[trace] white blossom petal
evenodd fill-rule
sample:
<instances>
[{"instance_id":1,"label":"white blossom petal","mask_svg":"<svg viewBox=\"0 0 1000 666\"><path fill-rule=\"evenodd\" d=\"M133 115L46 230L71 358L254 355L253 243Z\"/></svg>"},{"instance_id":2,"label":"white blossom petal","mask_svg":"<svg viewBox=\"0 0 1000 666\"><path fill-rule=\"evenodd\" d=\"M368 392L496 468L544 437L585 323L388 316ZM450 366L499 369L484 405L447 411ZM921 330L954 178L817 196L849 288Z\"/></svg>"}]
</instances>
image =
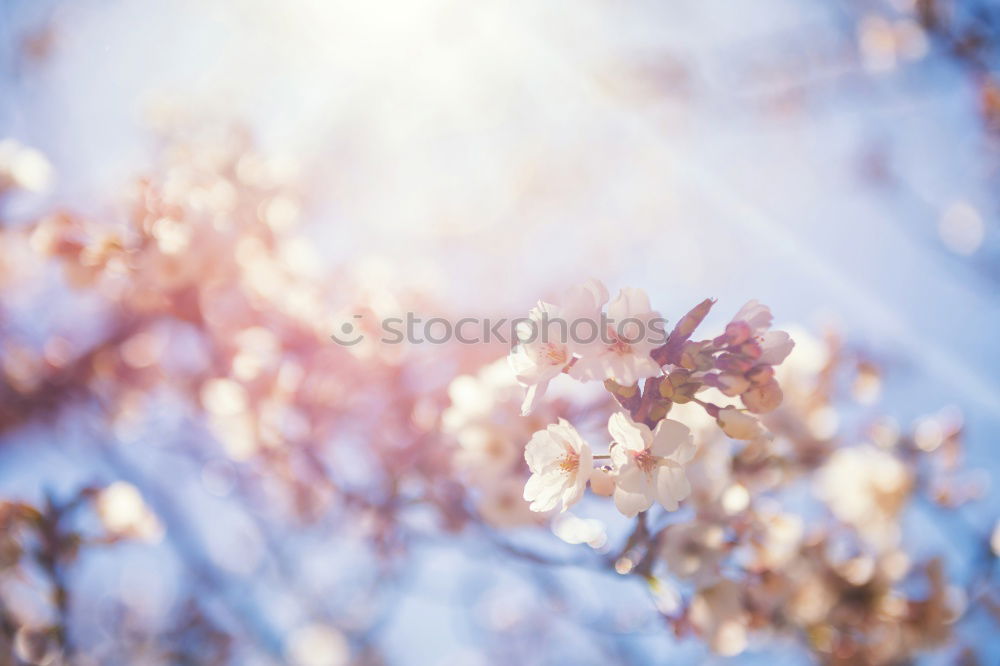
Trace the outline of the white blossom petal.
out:
<instances>
[{"instance_id":1,"label":"white blossom petal","mask_svg":"<svg viewBox=\"0 0 1000 666\"><path fill-rule=\"evenodd\" d=\"M607 302L609 297L607 289L600 280L593 279L574 287L567 291L563 299L561 311L568 321L573 317L598 314Z\"/></svg>"},{"instance_id":2,"label":"white blossom petal","mask_svg":"<svg viewBox=\"0 0 1000 666\"><path fill-rule=\"evenodd\" d=\"M530 510L539 512L553 510L561 501L564 510L582 496L592 469L592 453L589 446L569 422L561 418L558 423L534 433L525 448L525 458L532 475L525 484L524 499L531 502Z\"/></svg>"},{"instance_id":3,"label":"white blossom petal","mask_svg":"<svg viewBox=\"0 0 1000 666\"><path fill-rule=\"evenodd\" d=\"M795 345L789 334L784 331L769 331L762 336L761 348L763 352L758 362L770 365L778 365L784 361L791 352Z\"/></svg>"},{"instance_id":4,"label":"white blossom petal","mask_svg":"<svg viewBox=\"0 0 1000 666\"><path fill-rule=\"evenodd\" d=\"M737 313L733 318L733 322L745 322L751 329L754 335L758 335L767 330L770 326L773 318L770 310L768 306L761 304L756 300L751 300L746 303Z\"/></svg>"},{"instance_id":5,"label":"white blossom petal","mask_svg":"<svg viewBox=\"0 0 1000 666\"><path fill-rule=\"evenodd\" d=\"M645 474L638 468L619 476L617 480L614 495L614 502L619 511L627 517L633 517L641 511L645 511L651 507L654 500L654 490L648 482Z\"/></svg>"},{"instance_id":6,"label":"white blossom petal","mask_svg":"<svg viewBox=\"0 0 1000 666\"><path fill-rule=\"evenodd\" d=\"M681 446L693 439L690 429L684 424L672 419L665 418L657 424L656 429L653 433L650 449L654 455L662 457L670 456Z\"/></svg>"},{"instance_id":7,"label":"white blossom petal","mask_svg":"<svg viewBox=\"0 0 1000 666\"><path fill-rule=\"evenodd\" d=\"M609 319L614 321L617 326L626 319L651 312L650 302L648 296L642 288L625 288L620 290L616 299L609 304L607 310Z\"/></svg>"},{"instance_id":8,"label":"white blossom petal","mask_svg":"<svg viewBox=\"0 0 1000 666\"><path fill-rule=\"evenodd\" d=\"M734 439L750 441L764 435L765 431L757 419L751 415L732 407L727 407L719 411L717 421L724 433Z\"/></svg>"},{"instance_id":9,"label":"white blossom petal","mask_svg":"<svg viewBox=\"0 0 1000 666\"><path fill-rule=\"evenodd\" d=\"M621 410L612 414L609 420L608 429L613 439L625 449L630 451L637 452L646 449L652 439L652 435L645 424L638 424L633 421L628 414Z\"/></svg>"},{"instance_id":10,"label":"white blossom petal","mask_svg":"<svg viewBox=\"0 0 1000 666\"><path fill-rule=\"evenodd\" d=\"M657 498L667 510L672 511L679 509L679 502L684 499L690 494L691 488L682 466L668 462L658 467L656 474L656 486Z\"/></svg>"}]
</instances>

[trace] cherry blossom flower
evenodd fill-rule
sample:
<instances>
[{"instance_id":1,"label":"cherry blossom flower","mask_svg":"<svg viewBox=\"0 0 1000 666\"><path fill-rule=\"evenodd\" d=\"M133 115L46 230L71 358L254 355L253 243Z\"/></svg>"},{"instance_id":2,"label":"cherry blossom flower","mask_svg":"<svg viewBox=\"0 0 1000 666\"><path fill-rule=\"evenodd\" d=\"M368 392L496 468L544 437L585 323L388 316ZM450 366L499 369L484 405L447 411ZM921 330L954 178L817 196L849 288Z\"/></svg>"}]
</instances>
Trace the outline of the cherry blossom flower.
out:
<instances>
[{"instance_id":1,"label":"cherry blossom flower","mask_svg":"<svg viewBox=\"0 0 1000 666\"><path fill-rule=\"evenodd\" d=\"M541 302L529 312L529 318L535 327L545 327L545 336L539 331L535 331L531 339L520 342L509 357L511 366L519 382L527 388L521 414L527 415L534 409L545 392L550 381L561 373L571 360L572 356L566 341L549 339L548 334L558 319L559 307L552 304ZM529 337L524 330L528 327L523 325L519 331L519 338L524 333L524 339Z\"/></svg>"},{"instance_id":2,"label":"cherry blossom flower","mask_svg":"<svg viewBox=\"0 0 1000 666\"><path fill-rule=\"evenodd\" d=\"M740 396L744 405L753 413L765 413L773 410L781 403L783 396L780 386L775 379L773 366L782 363L794 347L794 342L786 331L770 331L772 316L769 308L752 299L742 307L727 326L724 334L712 341L713 347L724 351L708 364L721 372L710 377L710 383L729 397ZM692 364L701 367L696 361L706 362L703 354L698 358L692 358Z\"/></svg>"},{"instance_id":3,"label":"cherry blossom flower","mask_svg":"<svg viewBox=\"0 0 1000 666\"><path fill-rule=\"evenodd\" d=\"M836 450L818 471L815 480L815 489L818 496L826 502L835 516L841 520L856 527L861 535L872 544L883 546L895 543L899 536L898 515L905 503L912 487L913 480L905 465L892 454L869 445Z\"/></svg>"},{"instance_id":4,"label":"cherry blossom flower","mask_svg":"<svg viewBox=\"0 0 1000 666\"><path fill-rule=\"evenodd\" d=\"M745 327L747 338L758 336L769 329L773 320L773 316L768 306L764 305L754 299L747 302L736 314L727 327L727 335L731 333L729 329Z\"/></svg>"},{"instance_id":5,"label":"cherry blossom flower","mask_svg":"<svg viewBox=\"0 0 1000 666\"><path fill-rule=\"evenodd\" d=\"M457 468L467 475L470 480L475 480L478 485L487 485L491 480L505 476L520 457L519 446L505 429L489 424L476 424L462 429L455 435L460 448L455 453L455 461Z\"/></svg>"},{"instance_id":6,"label":"cherry blossom flower","mask_svg":"<svg viewBox=\"0 0 1000 666\"><path fill-rule=\"evenodd\" d=\"M529 318L518 327L518 345L508 358L518 380L527 390L521 413L526 416L534 409L545 392L550 381L563 372L573 359L569 338L571 334L570 327L579 320L592 321L595 328L600 317L600 311L608 298L607 290L600 281L592 280L567 291L561 306L540 301L529 313Z\"/></svg>"},{"instance_id":7,"label":"cherry blossom flower","mask_svg":"<svg viewBox=\"0 0 1000 666\"><path fill-rule=\"evenodd\" d=\"M769 331L773 317L769 307L752 299L740 309L727 327L725 336L731 344L739 345L748 342L754 342L759 348L758 364L779 365L788 355L794 346L794 342L786 331Z\"/></svg>"},{"instance_id":8,"label":"cherry blossom flower","mask_svg":"<svg viewBox=\"0 0 1000 666\"><path fill-rule=\"evenodd\" d=\"M510 375L509 369L502 358L482 368L476 375L461 375L455 378L448 387L448 396L451 404L442 414L442 425L447 432L456 432L466 425L483 421L494 421L498 419L497 412L502 411L506 414L506 409L500 409L501 404L506 408L508 402L517 399L519 392L517 384Z\"/></svg>"},{"instance_id":9,"label":"cherry blossom flower","mask_svg":"<svg viewBox=\"0 0 1000 666\"><path fill-rule=\"evenodd\" d=\"M541 515L530 510L522 495L524 486L523 445L540 425L554 421L558 412L553 403L544 403L531 418L521 418L519 414L522 397L522 389L511 374L507 359L502 358L480 369L475 375L460 375L449 384L448 393L451 403L441 414L441 431L452 441L451 453L452 467L462 481L471 491L469 495L483 521L494 527L507 528L540 523Z\"/></svg>"},{"instance_id":10,"label":"cherry blossom flower","mask_svg":"<svg viewBox=\"0 0 1000 666\"><path fill-rule=\"evenodd\" d=\"M522 489L521 480L512 476L507 476L490 485L484 487L482 495L477 504L478 511L483 520L493 527L502 528L510 528L539 523L544 517L538 515L530 510L529 505L522 496Z\"/></svg>"},{"instance_id":11,"label":"cherry blossom flower","mask_svg":"<svg viewBox=\"0 0 1000 666\"><path fill-rule=\"evenodd\" d=\"M690 485L685 475L684 466L694 455L696 449L690 429L678 421L663 418L652 431L646 424L634 422L625 412L616 412L609 420L609 431L615 441L609 452L616 471L615 505L625 516L632 517L651 506L657 500L668 510L673 511L690 492Z\"/></svg>"},{"instance_id":12,"label":"cherry blossom flower","mask_svg":"<svg viewBox=\"0 0 1000 666\"><path fill-rule=\"evenodd\" d=\"M632 385L641 379L661 374L660 365L650 356L651 352L663 341L657 341L655 325L661 318L659 313L651 309L649 298L643 289L625 287L608 307L604 333L591 342L575 336L570 346L580 358L570 371L571 375L582 380L602 380L610 379L622 385Z\"/></svg>"},{"instance_id":13,"label":"cherry blossom flower","mask_svg":"<svg viewBox=\"0 0 1000 666\"><path fill-rule=\"evenodd\" d=\"M530 503L531 511L542 512L551 510L561 503L563 512L581 498L592 470L593 458L590 447L571 424L563 419L557 423L535 433L526 446L525 459L532 474L525 486L523 496Z\"/></svg>"},{"instance_id":14,"label":"cherry blossom flower","mask_svg":"<svg viewBox=\"0 0 1000 666\"><path fill-rule=\"evenodd\" d=\"M478 486L485 486L508 476L518 467L521 456L521 444L533 429L521 419L515 417L520 390L510 373L505 361L501 359L484 367L475 375L460 375L449 384L448 392L451 403L442 413L441 427L457 444L453 454L456 469L467 479Z\"/></svg>"}]
</instances>

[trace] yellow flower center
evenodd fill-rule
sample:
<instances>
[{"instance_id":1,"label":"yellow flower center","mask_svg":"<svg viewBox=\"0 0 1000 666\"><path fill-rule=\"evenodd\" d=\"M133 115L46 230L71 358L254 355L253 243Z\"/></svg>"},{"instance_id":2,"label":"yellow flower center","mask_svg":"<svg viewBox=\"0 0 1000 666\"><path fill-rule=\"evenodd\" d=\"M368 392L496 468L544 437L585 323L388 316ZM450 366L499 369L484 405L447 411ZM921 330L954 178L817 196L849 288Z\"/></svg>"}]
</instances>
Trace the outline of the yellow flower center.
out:
<instances>
[{"instance_id":1,"label":"yellow flower center","mask_svg":"<svg viewBox=\"0 0 1000 666\"><path fill-rule=\"evenodd\" d=\"M561 459L559 465L561 471L572 474L578 470L580 461L579 454L568 452L566 456Z\"/></svg>"},{"instance_id":2,"label":"yellow flower center","mask_svg":"<svg viewBox=\"0 0 1000 666\"><path fill-rule=\"evenodd\" d=\"M650 474L657 465L658 461L657 457L652 454L649 450L644 450L633 454L634 459L636 463L646 474Z\"/></svg>"},{"instance_id":3,"label":"yellow flower center","mask_svg":"<svg viewBox=\"0 0 1000 666\"><path fill-rule=\"evenodd\" d=\"M608 350L621 355L627 355L632 353L632 345L619 336L614 330L609 328L608 333L612 341L608 346Z\"/></svg>"},{"instance_id":4,"label":"yellow flower center","mask_svg":"<svg viewBox=\"0 0 1000 666\"><path fill-rule=\"evenodd\" d=\"M546 343L542 349L542 356L549 361L552 365L563 365L567 362L568 358L565 348L562 347L553 343Z\"/></svg>"}]
</instances>

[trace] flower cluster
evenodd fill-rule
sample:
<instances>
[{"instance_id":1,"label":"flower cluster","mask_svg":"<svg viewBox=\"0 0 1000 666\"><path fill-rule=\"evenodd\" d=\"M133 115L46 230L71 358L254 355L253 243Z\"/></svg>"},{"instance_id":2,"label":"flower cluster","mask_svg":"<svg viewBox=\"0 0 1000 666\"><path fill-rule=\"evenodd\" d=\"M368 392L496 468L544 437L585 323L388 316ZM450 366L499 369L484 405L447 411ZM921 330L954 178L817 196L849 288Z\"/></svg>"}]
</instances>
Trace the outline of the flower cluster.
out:
<instances>
[{"instance_id":1,"label":"flower cluster","mask_svg":"<svg viewBox=\"0 0 1000 666\"><path fill-rule=\"evenodd\" d=\"M574 625L591 637L596 617L614 618L614 642L631 633L645 643L649 622L680 637L693 635L718 654L806 651L817 664L910 664L932 648L945 660L981 652L973 638L1000 607L995 565L1000 538L994 515L965 514L963 506L988 495L988 478L962 464L962 414L952 407L907 425L870 410L882 386L878 359L839 340L771 330L768 308L748 302L714 338L693 337L714 304L704 300L668 330L642 290L625 289L613 300L599 282L589 282L531 311L509 363L484 345L330 345L331 310L389 314L435 304L417 283L394 288L376 260L326 276L313 271L306 242L295 233L299 187L247 142L224 131L184 140L163 172L141 179L130 208L115 226L68 211L49 211L37 220L0 227L0 313L11 322L0 338L0 445L15 444L25 424L54 435L37 443L108 479L74 494L57 483L53 496L0 499L0 651L28 663L245 663L258 657L278 663L380 661L372 630L397 608L402 582L422 579L427 546L469 550L477 556L447 572L450 581L486 566L491 584L453 586L466 606L483 609L494 641L535 646ZM176 610L136 603L149 593L107 566L111 594L75 575L77 553L97 549L127 564L132 548L169 549L178 557ZM638 610L633 596L605 587L609 570L626 577L619 590L647 584L660 618ZM288 600L303 623L286 627L258 610L274 594ZM550 604L507 596L511 573L524 570ZM58 432L76 422L87 447L63 447ZM36 341L30 323L45 309L61 312ZM547 525L562 543L546 543L526 529ZM573 566L565 585L540 567ZM247 604L246 581L252 576L262 595ZM116 613L100 633L91 629L106 610ZM90 314L99 327L78 327L79 312ZM327 566L333 551L348 559L343 568ZM65 280L38 278L58 266ZM336 569L344 582L315 576Z\"/></svg>"},{"instance_id":2,"label":"flower cluster","mask_svg":"<svg viewBox=\"0 0 1000 666\"><path fill-rule=\"evenodd\" d=\"M476 374L461 375L452 380L448 388L450 404L441 415L441 430L454 444L452 466L457 475L473 492L475 509L485 522L495 527L514 527L538 522L539 516L531 512L527 503L521 496L524 462L521 457L521 442L530 435L533 419L519 419L517 408L520 402L520 391L504 360L500 360L484 367ZM545 408L536 412L535 417L557 418L555 409Z\"/></svg>"},{"instance_id":3,"label":"flower cluster","mask_svg":"<svg viewBox=\"0 0 1000 666\"><path fill-rule=\"evenodd\" d=\"M906 549L900 517L918 496L930 507L954 508L978 495L956 470L961 420L952 410L920 419L908 437L889 418L867 423L857 439L850 440L834 397L848 394L858 405L870 405L880 384L878 367L869 359L844 348L835 336L822 342L800 331L794 356L789 334L770 330L770 313L754 301L742 308L721 336L707 341L676 340L691 332L712 305L707 301L679 322L664 345L649 352L663 365L662 374L647 378L642 387L605 383L621 408L609 418L609 465L590 469L601 458L565 419L533 434L525 454L531 473L524 495L538 511L577 503L588 481L595 495L613 495L620 513L636 519L623 547L607 559L618 573L640 575L648 584L656 605L678 635L698 634L713 653L739 655L769 635L800 638L821 664L899 664L954 639L952 626L968 611L969 599L983 592L984 574L974 575L967 590L948 580L940 557L921 558ZM672 514L682 499L689 509L682 515ZM992 552L1000 552L1000 537L993 536ZM988 535L974 538L985 547ZM658 502L664 511L649 511Z\"/></svg>"},{"instance_id":4,"label":"flower cluster","mask_svg":"<svg viewBox=\"0 0 1000 666\"><path fill-rule=\"evenodd\" d=\"M630 518L658 503L673 512L692 490L684 469L697 452L690 427L667 416L675 404L698 404L733 439L755 440L767 434L754 415L773 411L783 398L773 369L787 357L795 345L787 332L771 330L771 310L755 301L745 304L717 338L695 341L690 338L714 304L712 300L703 301L681 319L666 338L657 343L649 334L661 320L643 289L623 288L613 301L604 285L595 279L569 290L559 304L541 302L533 309L509 360L519 382L527 388L522 413L531 413L552 380L562 373L581 381L600 380L622 408L610 416L608 428L612 441L607 454L596 454L571 423L562 419L533 434L524 453L531 474L523 493L533 511L544 512L561 506L563 511L581 499L588 483L597 495L611 495L618 510ZM580 329L580 323L599 333L584 340L564 333ZM595 469L593 460L609 460L610 464ZM743 406L726 401L738 397Z\"/></svg>"}]
</instances>

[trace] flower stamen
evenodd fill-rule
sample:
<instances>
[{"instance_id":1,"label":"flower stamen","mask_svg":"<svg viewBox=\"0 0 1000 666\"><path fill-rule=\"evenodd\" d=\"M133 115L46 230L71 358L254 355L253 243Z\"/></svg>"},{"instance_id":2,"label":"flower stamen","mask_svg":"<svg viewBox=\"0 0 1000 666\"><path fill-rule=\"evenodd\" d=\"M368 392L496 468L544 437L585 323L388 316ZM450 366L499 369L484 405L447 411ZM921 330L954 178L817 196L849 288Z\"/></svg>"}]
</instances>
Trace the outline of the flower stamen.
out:
<instances>
[{"instance_id":1,"label":"flower stamen","mask_svg":"<svg viewBox=\"0 0 1000 666\"><path fill-rule=\"evenodd\" d=\"M560 460L559 467L562 472L569 473L574 473L578 470L580 461L579 454L574 453L569 453Z\"/></svg>"},{"instance_id":2,"label":"flower stamen","mask_svg":"<svg viewBox=\"0 0 1000 666\"><path fill-rule=\"evenodd\" d=\"M568 355L565 347L552 343L546 343L542 348L541 356L553 365L565 365L568 360Z\"/></svg>"},{"instance_id":3,"label":"flower stamen","mask_svg":"<svg viewBox=\"0 0 1000 666\"><path fill-rule=\"evenodd\" d=\"M636 463L642 471L648 475L655 469L659 461L660 460L647 449L633 454Z\"/></svg>"}]
</instances>

